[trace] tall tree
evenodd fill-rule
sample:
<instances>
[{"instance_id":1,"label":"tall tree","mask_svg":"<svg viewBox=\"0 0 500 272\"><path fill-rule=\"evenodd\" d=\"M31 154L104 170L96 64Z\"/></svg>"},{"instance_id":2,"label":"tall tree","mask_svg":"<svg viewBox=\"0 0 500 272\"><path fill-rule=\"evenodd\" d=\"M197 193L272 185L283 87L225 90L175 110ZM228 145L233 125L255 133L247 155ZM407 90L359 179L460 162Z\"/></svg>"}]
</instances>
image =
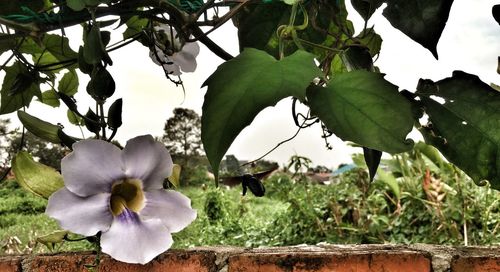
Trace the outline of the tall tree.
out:
<instances>
[{"instance_id":1,"label":"tall tree","mask_svg":"<svg viewBox=\"0 0 500 272\"><path fill-rule=\"evenodd\" d=\"M203 152L201 140L201 118L196 112L190 109L182 108L175 108L173 112L175 115L167 120L164 129L164 133L162 140L173 155L183 155L184 157L191 156L201 155Z\"/></svg>"}]
</instances>

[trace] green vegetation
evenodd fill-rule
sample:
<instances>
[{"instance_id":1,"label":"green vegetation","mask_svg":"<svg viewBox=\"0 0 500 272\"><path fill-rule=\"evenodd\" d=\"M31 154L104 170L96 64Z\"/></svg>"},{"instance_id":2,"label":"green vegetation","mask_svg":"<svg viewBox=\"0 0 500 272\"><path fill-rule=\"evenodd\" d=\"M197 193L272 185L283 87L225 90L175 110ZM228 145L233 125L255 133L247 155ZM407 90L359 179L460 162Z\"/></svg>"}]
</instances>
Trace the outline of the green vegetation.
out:
<instances>
[{"instance_id":1,"label":"green vegetation","mask_svg":"<svg viewBox=\"0 0 500 272\"><path fill-rule=\"evenodd\" d=\"M205 186L179 188L181 192L191 198L193 207L198 210L198 218L184 230L174 235L174 248L184 248L196 246L229 245L252 247L321 243L422 243L462 245L466 243L470 245L500 245L500 192L493 190L487 185L480 187L455 167L443 161L427 146L418 145L414 151L395 156L389 160L383 160L375 181L370 183L366 168L356 168L332 180L331 184L325 185L312 183L303 175L296 175L293 179L290 174L278 173L266 180L266 197L258 198L250 194L242 198L240 187L216 189L200 169L191 179L205 180ZM17 187L15 181L4 182L0 190L0 238L3 253L29 252L34 247L36 238L57 230L57 223L42 214L46 201ZM91 243L83 242L66 242L57 250L91 250ZM48 252L44 246L37 246L34 252ZM363 160L360 154L353 159L360 164ZM19 239L20 245L13 238ZM192 184L201 184L197 181Z\"/></svg>"}]
</instances>

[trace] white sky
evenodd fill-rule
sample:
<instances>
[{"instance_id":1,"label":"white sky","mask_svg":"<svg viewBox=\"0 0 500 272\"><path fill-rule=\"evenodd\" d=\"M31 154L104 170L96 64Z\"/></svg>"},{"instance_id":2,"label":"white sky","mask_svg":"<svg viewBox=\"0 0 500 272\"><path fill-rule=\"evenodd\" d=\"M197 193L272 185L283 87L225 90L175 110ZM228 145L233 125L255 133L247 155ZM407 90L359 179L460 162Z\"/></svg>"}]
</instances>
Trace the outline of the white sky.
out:
<instances>
[{"instance_id":1,"label":"white sky","mask_svg":"<svg viewBox=\"0 0 500 272\"><path fill-rule=\"evenodd\" d=\"M493 5L500 4L500 0L455 0L451 12L449 20L438 45L439 61L435 60L431 53L392 27L382 15L382 9L378 10L369 21L368 26L375 25L375 31L383 37L382 50L376 64L382 72L387 74L386 79L403 89L414 90L420 77L436 80L451 76L452 70L462 70L466 72L476 74L486 83L500 82L496 72L498 55L500 55L500 27L492 17L491 10ZM197 59L198 67L195 72L182 75L186 90L185 99L181 87L177 88L164 77L162 69L151 61L148 55L148 49L136 43L111 53L114 64L109 69L117 84L115 95L110 99L109 105L116 98L123 98L124 104L123 126L119 130L116 138L124 144L127 139L143 134L162 135L165 121L172 116L172 112L175 107L185 107L193 109L201 115L201 109L206 88L199 89L203 82L217 67L223 61L203 46ZM227 153L236 155L239 159L253 160L259 157L275 146L279 142L292 136L296 130L291 117L291 99L284 99L275 107L267 108L257 116L253 123L239 135ZM334 167L343 162L350 162L350 154L362 150L349 147L333 135L328 139L334 150L327 150L321 135L321 128L317 125L304 130L293 140L281 146L265 158L285 164L293 154L309 157L316 164ZM70 135L81 136L79 129L75 126L69 124L66 118L66 108L63 104L58 110L35 102L29 107L28 112L50 122L63 124ZM230 22L209 36L232 54L237 56L238 50L236 30ZM87 75L80 77L80 90L75 98L80 101L79 108L82 112L94 105L88 101L85 89ZM351 7L350 1L346 0L350 14L349 19L353 21L357 32L362 29L363 21ZM77 49L80 42L80 33L75 33L74 40L71 44L73 49ZM121 39L121 33L115 32L113 39ZM410 137L418 138L417 133L412 133ZM17 117L11 115L7 116L14 121ZM87 132L86 137L92 136Z\"/></svg>"}]
</instances>

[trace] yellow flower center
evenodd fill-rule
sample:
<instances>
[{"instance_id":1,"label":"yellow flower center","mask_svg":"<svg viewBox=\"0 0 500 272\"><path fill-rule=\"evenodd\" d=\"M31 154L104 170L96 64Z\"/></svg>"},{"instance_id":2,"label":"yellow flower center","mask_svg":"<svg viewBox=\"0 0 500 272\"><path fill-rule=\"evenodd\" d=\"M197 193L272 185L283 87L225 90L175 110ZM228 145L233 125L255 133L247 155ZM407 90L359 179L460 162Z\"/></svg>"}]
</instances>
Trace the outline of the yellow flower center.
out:
<instances>
[{"instance_id":1,"label":"yellow flower center","mask_svg":"<svg viewBox=\"0 0 500 272\"><path fill-rule=\"evenodd\" d=\"M144 194L142 188L142 181L135 179L125 179L113 183L110 203L110 207L113 215L116 216L120 215L125 209L128 209L135 212L139 212L144 206Z\"/></svg>"}]
</instances>

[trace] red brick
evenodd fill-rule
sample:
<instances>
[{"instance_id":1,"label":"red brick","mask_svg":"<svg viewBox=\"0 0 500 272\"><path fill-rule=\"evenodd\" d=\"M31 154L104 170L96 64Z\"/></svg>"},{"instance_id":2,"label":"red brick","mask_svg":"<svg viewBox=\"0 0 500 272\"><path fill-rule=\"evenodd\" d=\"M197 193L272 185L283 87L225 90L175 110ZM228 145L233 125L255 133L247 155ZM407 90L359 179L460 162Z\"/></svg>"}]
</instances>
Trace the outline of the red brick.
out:
<instances>
[{"instance_id":1,"label":"red brick","mask_svg":"<svg viewBox=\"0 0 500 272\"><path fill-rule=\"evenodd\" d=\"M5 257L0 257L0 272L21 272L21 257L17 256L3 256Z\"/></svg>"},{"instance_id":2,"label":"red brick","mask_svg":"<svg viewBox=\"0 0 500 272\"><path fill-rule=\"evenodd\" d=\"M123 263L112 259L105 255L102 256L98 271L103 272L119 271L122 272L158 272L162 271L183 272L211 272L215 271L215 254L208 252L186 251L170 251L159 256L152 261L145 265ZM29 271L46 272L83 272L90 271L84 266L87 264L92 264L95 259L95 255L86 254L82 253L78 254L43 255L37 256L29 262Z\"/></svg>"},{"instance_id":3,"label":"red brick","mask_svg":"<svg viewBox=\"0 0 500 272\"><path fill-rule=\"evenodd\" d=\"M229 257L229 272L286 272L290 271L299 272L374 272L382 271L389 272L431 272L431 262L424 254L416 252L377 252L373 253L345 252L340 253L330 252L303 253L295 252L293 253L247 253L236 256Z\"/></svg>"},{"instance_id":4,"label":"red brick","mask_svg":"<svg viewBox=\"0 0 500 272\"><path fill-rule=\"evenodd\" d=\"M468 257L459 257L454 259L451 264L451 271L454 272L500 272L500 249L498 249L499 253L495 256Z\"/></svg>"}]
</instances>

